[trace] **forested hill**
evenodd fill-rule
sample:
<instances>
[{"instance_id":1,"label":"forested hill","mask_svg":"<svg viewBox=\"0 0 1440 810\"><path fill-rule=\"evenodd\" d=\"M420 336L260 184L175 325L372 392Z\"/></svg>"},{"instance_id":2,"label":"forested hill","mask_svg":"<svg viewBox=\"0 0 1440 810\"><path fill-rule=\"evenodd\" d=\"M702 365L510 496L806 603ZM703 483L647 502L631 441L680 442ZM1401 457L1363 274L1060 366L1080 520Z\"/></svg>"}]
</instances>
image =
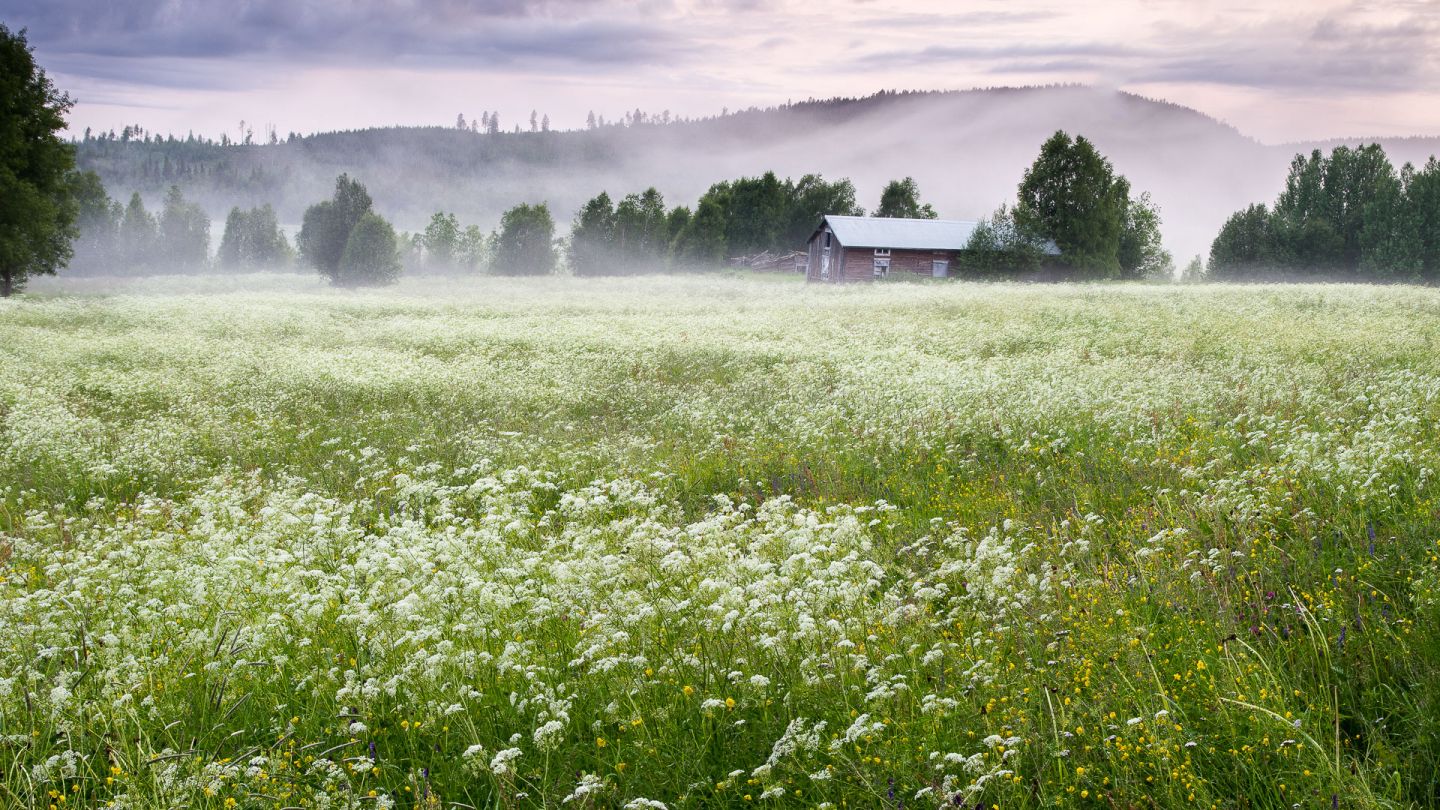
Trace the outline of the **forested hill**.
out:
<instances>
[{"instance_id":1,"label":"forested hill","mask_svg":"<svg viewBox=\"0 0 1440 810\"><path fill-rule=\"evenodd\" d=\"M327 133L258 145L227 145L175 139L92 139L80 143L80 166L98 171L112 196L123 198L136 189L153 201L172 183L206 207L217 222L232 205L274 204L283 223L297 223L305 206L329 195L336 175L346 171L365 183L381 211L403 229L419 229L435 210L453 211L464 221L491 227L504 209L520 201L548 201L561 224L586 200L605 189L614 197L656 185L670 204L690 204L714 181L773 170L783 177L815 173L854 180L863 206L872 207L885 181L911 175L944 218L977 218L1014 197L1018 181L1045 138L1059 128L1091 138L1138 190L1149 190L1162 209L1167 239L1179 259L1203 252L1227 215L1245 204L1272 199L1293 153L1309 145L1265 146L1192 109L1128 94L1083 87L1047 87L939 93L887 93L865 98L806 102L694 121L613 125L567 132L480 132L440 127L410 127ZM1433 150L1430 142L1411 140L1396 162Z\"/></svg>"}]
</instances>

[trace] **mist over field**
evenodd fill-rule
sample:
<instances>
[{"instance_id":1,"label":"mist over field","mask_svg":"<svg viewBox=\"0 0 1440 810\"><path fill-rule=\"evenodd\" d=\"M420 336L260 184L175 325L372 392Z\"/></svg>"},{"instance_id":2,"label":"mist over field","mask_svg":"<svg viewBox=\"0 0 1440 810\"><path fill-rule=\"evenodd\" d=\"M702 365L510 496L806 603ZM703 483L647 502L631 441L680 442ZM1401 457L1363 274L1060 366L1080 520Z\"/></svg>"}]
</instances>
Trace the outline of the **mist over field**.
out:
<instances>
[{"instance_id":1,"label":"mist over field","mask_svg":"<svg viewBox=\"0 0 1440 810\"><path fill-rule=\"evenodd\" d=\"M1206 252L1229 213L1273 197L1295 152L1309 152L1310 144L1264 145L1196 110L1120 92L1079 86L882 96L853 101L823 101L684 123L653 123L564 132L475 133L447 128L399 128L320 134L272 145L198 147L180 152L201 177L163 174L161 149L141 142L81 144L80 165L98 171L112 195L122 200L134 189L157 201L172 182L203 205L218 224L232 205L273 204L293 235L305 207L328 195L337 175L345 171L365 183L379 208L403 230L421 231L434 211L447 211L489 230L503 211L520 202L547 201L563 229L584 202L604 190L617 199L654 185L671 205L691 205L714 182L773 171L782 177L819 173L829 179L852 178L862 206L873 207L885 182L912 175L944 219L980 219L1015 197L1016 186L1043 141L1059 129L1091 139L1138 191L1149 191L1161 210L1165 242L1179 263ZM1407 160L1420 164L1440 148L1438 139L1380 139L1398 166Z\"/></svg>"}]
</instances>

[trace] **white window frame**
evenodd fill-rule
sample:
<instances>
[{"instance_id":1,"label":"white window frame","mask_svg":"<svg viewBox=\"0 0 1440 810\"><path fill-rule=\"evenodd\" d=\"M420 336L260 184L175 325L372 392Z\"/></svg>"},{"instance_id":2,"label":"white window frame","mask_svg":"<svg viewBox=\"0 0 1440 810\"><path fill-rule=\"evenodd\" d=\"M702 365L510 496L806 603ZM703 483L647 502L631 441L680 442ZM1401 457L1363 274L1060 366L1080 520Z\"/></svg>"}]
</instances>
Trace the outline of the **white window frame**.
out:
<instances>
[{"instance_id":1,"label":"white window frame","mask_svg":"<svg viewBox=\"0 0 1440 810\"><path fill-rule=\"evenodd\" d=\"M885 248L876 248L874 251L874 256L878 258L886 258L890 257L892 252L891 249Z\"/></svg>"}]
</instances>

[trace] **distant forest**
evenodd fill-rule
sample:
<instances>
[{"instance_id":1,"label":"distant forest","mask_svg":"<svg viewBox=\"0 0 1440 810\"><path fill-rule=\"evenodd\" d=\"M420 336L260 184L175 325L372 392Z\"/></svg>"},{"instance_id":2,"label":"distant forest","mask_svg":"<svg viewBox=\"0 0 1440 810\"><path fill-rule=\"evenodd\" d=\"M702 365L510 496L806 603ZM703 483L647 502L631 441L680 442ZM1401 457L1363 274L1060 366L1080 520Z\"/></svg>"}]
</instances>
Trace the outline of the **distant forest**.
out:
<instances>
[{"instance_id":1,"label":"distant forest","mask_svg":"<svg viewBox=\"0 0 1440 810\"><path fill-rule=\"evenodd\" d=\"M496 233L505 214L521 204L546 203L563 235L577 213L605 189L613 206L647 192L684 205L701 202L717 185L772 174L799 185L807 177L849 178L857 199L876 200L885 184L911 175L927 190L927 203L944 218L977 220L1014 199L1017 180L1034 158L1036 146L1058 129L1084 134L1139 187L1151 192L1146 202L1162 220L1165 246L1181 258L1209 256L1228 213L1271 198L1285 180L1290 157L1318 145L1265 146L1190 108L1133 95L1068 85L947 92L883 92L872 96L800 101L691 119L637 108L614 117L592 113L583 129L555 131L543 109L511 121L492 111L458 113L451 125L360 130L303 135L242 123L232 132L214 137L152 133L137 125L75 138L78 166L98 173L106 190L123 204L135 194L159 218L178 192L193 222L196 209L218 225L238 211L283 233L298 235L305 210L327 195L341 173L361 180L398 233L401 252L418 241L439 211L469 233L465 255L477 257L478 235ZM1285 254L1274 245L1251 248L1234 240L1233 226L1220 250L1218 269L1232 277L1265 265L1273 271ZM1422 167L1440 143L1433 139L1381 139L1395 165L1408 161ZM789 223L766 249L797 250L800 226ZM691 239L681 255L734 254L739 244L696 249ZM251 238L256 245L277 243L269 233ZM1421 259L1427 278L1434 261Z\"/></svg>"}]
</instances>

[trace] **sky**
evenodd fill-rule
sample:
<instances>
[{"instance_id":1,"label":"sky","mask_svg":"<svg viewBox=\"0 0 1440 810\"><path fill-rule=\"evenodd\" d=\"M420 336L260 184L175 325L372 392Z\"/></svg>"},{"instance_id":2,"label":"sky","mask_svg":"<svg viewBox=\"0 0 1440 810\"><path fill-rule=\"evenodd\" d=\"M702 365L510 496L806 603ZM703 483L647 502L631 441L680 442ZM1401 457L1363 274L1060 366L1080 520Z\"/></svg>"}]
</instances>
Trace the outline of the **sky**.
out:
<instances>
[{"instance_id":1,"label":"sky","mask_svg":"<svg viewBox=\"0 0 1440 810\"><path fill-rule=\"evenodd\" d=\"M260 138L271 128L285 134L392 125L447 125L494 110L507 130L537 110L560 128L580 128L591 110L612 120L633 109L693 116L809 98L866 95L884 89L940 90L1075 82L1116 88L1191 106L1267 143L1349 136L1440 135L1440 1L1251 0L1244 2L1193 0L826 0L283 0L0 0L0 23L23 29L52 80L76 99L71 131L140 125L152 132L238 137L242 122Z\"/></svg>"}]
</instances>

